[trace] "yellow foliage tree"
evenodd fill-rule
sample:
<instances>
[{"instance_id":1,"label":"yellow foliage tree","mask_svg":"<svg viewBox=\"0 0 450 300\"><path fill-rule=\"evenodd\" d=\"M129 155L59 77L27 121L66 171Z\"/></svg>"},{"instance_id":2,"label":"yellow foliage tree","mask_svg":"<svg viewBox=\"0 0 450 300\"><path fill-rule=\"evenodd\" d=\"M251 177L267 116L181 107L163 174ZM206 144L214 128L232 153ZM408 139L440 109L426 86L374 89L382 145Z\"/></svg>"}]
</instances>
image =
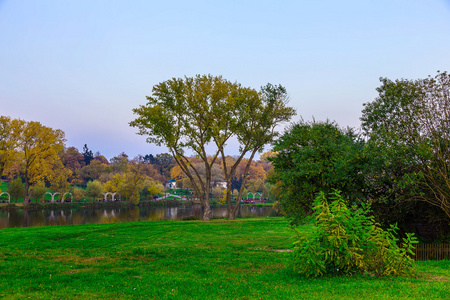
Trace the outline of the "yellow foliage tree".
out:
<instances>
[{"instance_id":1,"label":"yellow foliage tree","mask_svg":"<svg viewBox=\"0 0 450 300\"><path fill-rule=\"evenodd\" d=\"M125 180L125 174L120 174L120 173L114 175L111 180L107 181L104 185L104 192L109 192L114 193L119 191L119 187Z\"/></svg>"},{"instance_id":2,"label":"yellow foliage tree","mask_svg":"<svg viewBox=\"0 0 450 300\"><path fill-rule=\"evenodd\" d=\"M65 136L63 131L47 127L38 122L32 121L26 121L2 116L0 121L1 125L1 157L0 157L3 173L9 166L20 165L20 170L25 180L25 187L24 204L28 204L32 195L33 186L46 178L52 179L54 177L53 170L62 166L58 153L64 149Z\"/></svg>"}]
</instances>

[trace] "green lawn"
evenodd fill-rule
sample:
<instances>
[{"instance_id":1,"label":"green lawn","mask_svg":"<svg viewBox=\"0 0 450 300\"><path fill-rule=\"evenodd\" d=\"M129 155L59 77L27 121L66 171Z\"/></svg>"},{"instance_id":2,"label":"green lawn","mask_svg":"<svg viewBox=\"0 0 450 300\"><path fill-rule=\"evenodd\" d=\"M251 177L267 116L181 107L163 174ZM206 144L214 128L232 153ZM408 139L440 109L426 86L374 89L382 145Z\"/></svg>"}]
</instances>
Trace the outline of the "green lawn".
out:
<instances>
[{"instance_id":1,"label":"green lawn","mask_svg":"<svg viewBox=\"0 0 450 300\"><path fill-rule=\"evenodd\" d=\"M0 189L2 192L6 192L8 188L8 183L4 181L1 181L0 179Z\"/></svg>"},{"instance_id":2,"label":"green lawn","mask_svg":"<svg viewBox=\"0 0 450 300\"><path fill-rule=\"evenodd\" d=\"M194 221L162 221L92 225L0 229L0 298L17 299L180 299L447 299L450 294L450 261L417 262L418 275L414 278L399 278L389 277L380 279L364 276L310 279L294 275L286 266L291 253L282 251L291 248L291 231L283 218L251 218L231 221L223 220L214 220L210 222Z\"/></svg>"}]
</instances>

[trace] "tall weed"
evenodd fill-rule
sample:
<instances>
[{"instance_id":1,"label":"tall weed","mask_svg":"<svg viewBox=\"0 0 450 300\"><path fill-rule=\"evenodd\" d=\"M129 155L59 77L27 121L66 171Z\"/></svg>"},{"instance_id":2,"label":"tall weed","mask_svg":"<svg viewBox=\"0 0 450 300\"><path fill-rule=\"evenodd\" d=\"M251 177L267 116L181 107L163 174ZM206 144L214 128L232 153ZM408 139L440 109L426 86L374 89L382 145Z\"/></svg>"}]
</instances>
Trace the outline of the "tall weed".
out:
<instances>
[{"instance_id":1,"label":"tall weed","mask_svg":"<svg viewBox=\"0 0 450 300\"><path fill-rule=\"evenodd\" d=\"M414 260L409 256L413 254L414 245L418 240L410 233L400 242L396 235L397 226L393 225L387 230L383 230L370 214L370 205L363 205L359 208L353 207L349 208L339 192L329 193L330 205L324 193L319 193L314 201L313 228L308 234L303 231L296 230L296 238L292 265L295 271L306 276L319 276L327 274L350 274L358 272L374 276L394 275L395 276L412 274L414 270Z\"/></svg>"}]
</instances>

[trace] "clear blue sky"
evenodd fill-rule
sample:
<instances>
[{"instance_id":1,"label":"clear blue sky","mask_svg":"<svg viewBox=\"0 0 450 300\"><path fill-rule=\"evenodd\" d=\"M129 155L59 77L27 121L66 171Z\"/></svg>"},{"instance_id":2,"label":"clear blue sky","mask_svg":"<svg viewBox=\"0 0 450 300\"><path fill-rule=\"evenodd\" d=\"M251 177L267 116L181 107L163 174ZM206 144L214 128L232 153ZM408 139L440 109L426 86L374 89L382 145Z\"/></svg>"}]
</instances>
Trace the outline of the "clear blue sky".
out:
<instances>
[{"instance_id":1,"label":"clear blue sky","mask_svg":"<svg viewBox=\"0 0 450 300\"><path fill-rule=\"evenodd\" d=\"M68 146L75 146L81 151L85 142L93 152L99 151L109 159L123 151L132 157L138 154L155 154L167 151L146 143L144 137L135 134L136 130L127 125L134 117L131 110L146 101L145 96L150 94L153 85L173 77L193 76L199 74L223 75L226 79L256 88L269 83L285 85L290 96L290 104L296 108L298 114L294 119L336 120L341 126L359 127L362 104L375 99L380 77L417 79L436 74L437 70L450 71L450 0L382 0L334 1L330 0L264 1L167 1L0 0L0 114L27 120L41 121L44 125L65 130Z\"/></svg>"}]
</instances>

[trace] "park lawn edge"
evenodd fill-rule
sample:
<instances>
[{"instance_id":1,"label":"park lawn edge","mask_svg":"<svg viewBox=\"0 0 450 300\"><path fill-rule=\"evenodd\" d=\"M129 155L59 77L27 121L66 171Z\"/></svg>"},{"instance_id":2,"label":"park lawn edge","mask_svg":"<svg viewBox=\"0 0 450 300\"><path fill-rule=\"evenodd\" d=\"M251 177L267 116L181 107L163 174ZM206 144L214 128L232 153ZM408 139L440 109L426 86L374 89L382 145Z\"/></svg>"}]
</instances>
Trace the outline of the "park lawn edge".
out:
<instances>
[{"instance_id":1,"label":"park lawn edge","mask_svg":"<svg viewBox=\"0 0 450 300\"><path fill-rule=\"evenodd\" d=\"M450 294L450 261L437 261L417 262L417 275L411 278L399 277L374 278L369 276L306 278L295 274L288 267L293 233L284 218L246 218L237 220L187 221L161 221L91 225L72 225L0 229L0 298L17 299L27 298L44 299L68 298L72 299L91 298L142 299L296 299L300 298L313 299L325 298L346 299L366 298L377 299L443 299ZM302 230L308 230L308 225L304 225Z\"/></svg>"}]
</instances>

